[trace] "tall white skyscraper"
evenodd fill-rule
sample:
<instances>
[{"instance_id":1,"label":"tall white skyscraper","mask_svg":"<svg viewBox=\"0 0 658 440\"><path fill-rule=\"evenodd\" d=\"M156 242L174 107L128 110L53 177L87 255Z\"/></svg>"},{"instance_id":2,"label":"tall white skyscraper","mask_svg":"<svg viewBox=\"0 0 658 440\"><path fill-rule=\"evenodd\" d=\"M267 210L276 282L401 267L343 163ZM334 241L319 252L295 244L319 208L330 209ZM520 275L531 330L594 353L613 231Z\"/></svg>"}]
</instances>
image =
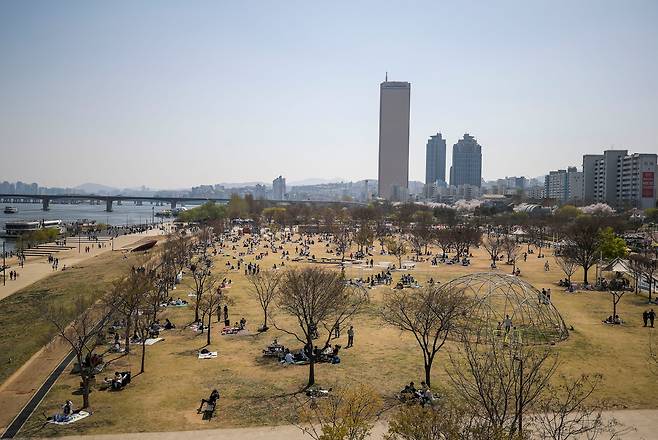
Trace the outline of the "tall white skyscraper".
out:
<instances>
[{"instance_id":1,"label":"tall white skyscraper","mask_svg":"<svg viewBox=\"0 0 658 440\"><path fill-rule=\"evenodd\" d=\"M410 105L410 90L411 86L409 82L391 82L387 80L380 85L380 109L378 191L380 197L390 200L404 200L408 191L409 147Z\"/></svg>"}]
</instances>

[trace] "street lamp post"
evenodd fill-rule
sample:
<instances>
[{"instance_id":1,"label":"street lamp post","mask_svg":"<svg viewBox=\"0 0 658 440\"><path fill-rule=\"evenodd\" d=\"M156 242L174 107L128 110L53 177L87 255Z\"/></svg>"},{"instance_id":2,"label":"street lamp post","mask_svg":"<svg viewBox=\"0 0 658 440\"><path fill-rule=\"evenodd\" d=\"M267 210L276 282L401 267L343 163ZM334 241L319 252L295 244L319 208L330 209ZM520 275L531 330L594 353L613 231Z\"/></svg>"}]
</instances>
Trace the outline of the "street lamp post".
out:
<instances>
[{"instance_id":1,"label":"street lamp post","mask_svg":"<svg viewBox=\"0 0 658 440\"><path fill-rule=\"evenodd\" d=\"M523 359L515 355L513 359L514 360L519 362L519 386L518 407L518 427L519 435L522 435L523 423Z\"/></svg>"},{"instance_id":2,"label":"street lamp post","mask_svg":"<svg viewBox=\"0 0 658 440\"><path fill-rule=\"evenodd\" d=\"M5 244L4 239L2 244L3 252L2 251L3 258L3 264L2 268L3 276L3 286L7 285L6 284L6 259L5 248Z\"/></svg>"}]
</instances>

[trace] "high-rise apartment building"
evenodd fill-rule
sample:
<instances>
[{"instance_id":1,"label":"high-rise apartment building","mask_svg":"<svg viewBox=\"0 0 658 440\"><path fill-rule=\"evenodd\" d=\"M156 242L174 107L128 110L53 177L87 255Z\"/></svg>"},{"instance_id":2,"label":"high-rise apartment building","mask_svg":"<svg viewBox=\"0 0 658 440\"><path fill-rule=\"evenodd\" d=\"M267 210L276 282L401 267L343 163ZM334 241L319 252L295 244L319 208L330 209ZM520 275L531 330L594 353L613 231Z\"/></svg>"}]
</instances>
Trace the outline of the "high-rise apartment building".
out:
<instances>
[{"instance_id":1,"label":"high-rise apartment building","mask_svg":"<svg viewBox=\"0 0 658 440\"><path fill-rule=\"evenodd\" d=\"M626 207L647 208L656 206L656 175L658 171L658 154L636 153L629 155L627 150L607 150L601 155L583 155L584 192L585 202L606 203L615 207Z\"/></svg>"},{"instance_id":2,"label":"high-rise apartment building","mask_svg":"<svg viewBox=\"0 0 658 440\"><path fill-rule=\"evenodd\" d=\"M286 182L284 177L280 176L273 180L273 200L284 200L286 192Z\"/></svg>"},{"instance_id":3,"label":"high-rise apartment building","mask_svg":"<svg viewBox=\"0 0 658 440\"><path fill-rule=\"evenodd\" d=\"M446 159L446 141L442 137L441 133L438 133L430 137L426 145L426 175L425 184L428 186L434 185L438 182L445 183Z\"/></svg>"},{"instance_id":4,"label":"high-rise apartment building","mask_svg":"<svg viewBox=\"0 0 658 440\"><path fill-rule=\"evenodd\" d=\"M552 199L561 203L574 202L582 200L583 190L583 173L578 171L576 167L570 167L566 170L560 170L550 171L545 178L544 194L545 198Z\"/></svg>"},{"instance_id":5,"label":"high-rise apartment building","mask_svg":"<svg viewBox=\"0 0 658 440\"><path fill-rule=\"evenodd\" d=\"M409 82L392 82L387 80L380 85L379 153L378 186L379 197L391 200L403 200L408 192L409 142L410 100L410 90L411 86Z\"/></svg>"},{"instance_id":6,"label":"high-rise apartment building","mask_svg":"<svg viewBox=\"0 0 658 440\"><path fill-rule=\"evenodd\" d=\"M482 159L481 146L477 143L476 139L467 133L453 146L452 163L450 170L450 186L470 185L481 187L481 179Z\"/></svg>"}]
</instances>

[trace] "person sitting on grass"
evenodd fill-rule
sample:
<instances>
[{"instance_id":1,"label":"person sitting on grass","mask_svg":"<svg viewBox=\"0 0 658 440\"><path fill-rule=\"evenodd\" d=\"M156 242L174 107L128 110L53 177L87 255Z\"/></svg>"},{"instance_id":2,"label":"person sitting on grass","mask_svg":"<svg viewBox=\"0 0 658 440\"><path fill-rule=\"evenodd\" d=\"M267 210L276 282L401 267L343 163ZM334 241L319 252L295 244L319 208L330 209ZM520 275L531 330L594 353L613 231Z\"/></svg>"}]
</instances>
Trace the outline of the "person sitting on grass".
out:
<instances>
[{"instance_id":1,"label":"person sitting on grass","mask_svg":"<svg viewBox=\"0 0 658 440\"><path fill-rule=\"evenodd\" d=\"M433 394L429 387L427 387L423 393L421 397L421 405L431 404L433 402L434 398Z\"/></svg>"},{"instance_id":2,"label":"person sitting on grass","mask_svg":"<svg viewBox=\"0 0 658 440\"><path fill-rule=\"evenodd\" d=\"M115 353L119 353L122 351L120 342L117 340L115 340L115 341L110 350L110 351Z\"/></svg>"},{"instance_id":3,"label":"person sitting on grass","mask_svg":"<svg viewBox=\"0 0 658 440\"><path fill-rule=\"evenodd\" d=\"M284 356L281 362L283 364L287 365L294 364L295 361L293 356L289 349L288 350L286 347Z\"/></svg>"},{"instance_id":4,"label":"person sitting on grass","mask_svg":"<svg viewBox=\"0 0 658 440\"><path fill-rule=\"evenodd\" d=\"M413 381L406 385L405 386L401 392L401 394L409 394L414 395L416 392L416 390L414 382Z\"/></svg>"},{"instance_id":5,"label":"person sitting on grass","mask_svg":"<svg viewBox=\"0 0 658 440\"><path fill-rule=\"evenodd\" d=\"M214 389L211 393L208 399L201 399L200 407L198 408L197 413L201 412L201 411L205 402L206 403L210 406L214 407L215 406L218 399L219 399L220 395L217 389Z\"/></svg>"},{"instance_id":6,"label":"person sitting on grass","mask_svg":"<svg viewBox=\"0 0 658 440\"><path fill-rule=\"evenodd\" d=\"M68 399L62 407L62 412L56 414L48 419L57 422L65 422L69 421L74 411L73 406L73 402Z\"/></svg>"},{"instance_id":7,"label":"person sitting on grass","mask_svg":"<svg viewBox=\"0 0 658 440\"><path fill-rule=\"evenodd\" d=\"M120 372L115 372L115 375L113 379L106 378L105 377L104 382L109 384L112 390L118 390L122 388L123 384L124 377L123 376Z\"/></svg>"},{"instance_id":8,"label":"person sitting on grass","mask_svg":"<svg viewBox=\"0 0 658 440\"><path fill-rule=\"evenodd\" d=\"M167 318L166 318L164 326L165 331L166 330L168 330L176 328L174 324Z\"/></svg>"}]
</instances>

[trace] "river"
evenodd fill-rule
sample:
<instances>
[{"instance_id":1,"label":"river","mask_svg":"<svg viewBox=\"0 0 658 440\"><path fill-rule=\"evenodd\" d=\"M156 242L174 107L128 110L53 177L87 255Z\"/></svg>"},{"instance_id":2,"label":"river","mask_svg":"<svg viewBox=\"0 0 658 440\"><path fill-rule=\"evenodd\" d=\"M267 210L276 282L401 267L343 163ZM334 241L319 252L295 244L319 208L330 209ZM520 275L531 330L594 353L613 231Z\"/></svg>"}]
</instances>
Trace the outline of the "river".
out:
<instances>
[{"instance_id":1,"label":"river","mask_svg":"<svg viewBox=\"0 0 658 440\"><path fill-rule=\"evenodd\" d=\"M145 203L142 207L131 202L125 202L121 205L114 203L112 212L105 212L105 204L98 205L82 204L56 204L51 201L49 211L42 211L41 204L11 204L18 208L19 212L15 214L4 214L4 207L9 204L0 204L0 230L4 230L5 222L19 220L61 220L66 223L84 219L112 225L127 225L145 223L151 223L153 217L156 223L161 220L152 214L169 208L169 205L157 206ZM14 246L14 240L0 238L0 254L2 244L6 239L5 246L7 251L12 250Z\"/></svg>"}]
</instances>

